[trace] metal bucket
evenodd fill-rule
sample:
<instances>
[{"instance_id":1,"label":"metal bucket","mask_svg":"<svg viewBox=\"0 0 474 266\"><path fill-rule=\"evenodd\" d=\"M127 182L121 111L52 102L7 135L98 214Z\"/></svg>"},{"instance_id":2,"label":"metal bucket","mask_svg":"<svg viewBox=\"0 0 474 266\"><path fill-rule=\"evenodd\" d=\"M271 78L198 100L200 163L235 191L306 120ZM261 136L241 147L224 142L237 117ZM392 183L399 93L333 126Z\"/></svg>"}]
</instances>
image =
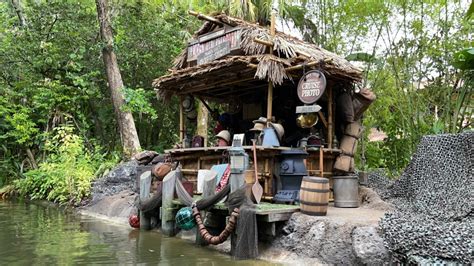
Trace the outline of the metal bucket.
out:
<instances>
[{"instance_id":1,"label":"metal bucket","mask_svg":"<svg viewBox=\"0 0 474 266\"><path fill-rule=\"evenodd\" d=\"M359 179L357 175L351 175L347 176L334 176L333 179L334 205L335 207L346 208L359 207L358 183Z\"/></svg>"}]
</instances>

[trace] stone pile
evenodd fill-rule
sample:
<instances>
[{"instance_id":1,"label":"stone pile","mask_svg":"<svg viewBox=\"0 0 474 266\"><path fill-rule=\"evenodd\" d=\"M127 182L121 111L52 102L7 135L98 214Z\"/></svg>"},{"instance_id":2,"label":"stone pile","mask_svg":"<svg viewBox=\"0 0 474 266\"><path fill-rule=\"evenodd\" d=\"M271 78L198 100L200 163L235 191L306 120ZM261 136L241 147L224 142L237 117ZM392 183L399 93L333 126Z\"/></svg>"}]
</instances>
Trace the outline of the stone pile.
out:
<instances>
[{"instance_id":1,"label":"stone pile","mask_svg":"<svg viewBox=\"0 0 474 266\"><path fill-rule=\"evenodd\" d=\"M448 134L432 136L427 136L422 139L412 160L399 179L392 184L388 181L384 181L381 175L375 174L369 176L369 186L376 187L381 196L396 206L396 210L388 213L381 219L380 223L387 248L391 251L395 259L405 262L453 262L469 264L473 262L474 231L473 206L474 185L473 180L474 172L474 131L458 134Z\"/></svg>"}]
</instances>

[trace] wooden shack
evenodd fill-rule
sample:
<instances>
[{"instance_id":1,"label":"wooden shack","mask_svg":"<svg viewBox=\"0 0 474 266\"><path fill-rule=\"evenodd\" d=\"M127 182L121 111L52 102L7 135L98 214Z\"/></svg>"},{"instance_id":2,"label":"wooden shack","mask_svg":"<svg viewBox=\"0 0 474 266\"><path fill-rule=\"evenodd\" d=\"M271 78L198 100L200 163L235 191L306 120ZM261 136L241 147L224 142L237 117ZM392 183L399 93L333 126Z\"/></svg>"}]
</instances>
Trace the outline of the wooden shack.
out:
<instances>
[{"instance_id":1,"label":"wooden shack","mask_svg":"<svg viewBox=\"0 0 474 266\"><path fill-rule=\"evenodd\" d=\"M279 154L283 151L300 147L298 142L304 137L315 132L321 137L322 147L303 147L309 154L305 162L309 174L331 178L334 174L334 160L341 152L339 145L343 123L337 118L336 99L342 92L352 91L362 78L362 71L342 57L313 44L300 40L282 32L275 31L274 26L269 28L221 14L212 17L190 12L205 22L175 61L170 73L154 80L153 85L159 95L177 95L180 100L180 142L183 143L187 134L193 136L195 132L190 132L183 104L185 97L192 96L196 101L201 100L208 104L226 104L234 107L231 113L233 123L233 133L245 133L252 125L253 120L264 117L268 120L281 123L285 129L285 139L280 146L271 147L257 146L259 183L264 187L264 198L270 200L276 191ZM306 105L298 98L297 85L301 78L310 70L318 70L324 74L326 81L325 91L315 103L322 108L316 113L320 121L311 129L301 129L296 124L296 107ZM183 174L194 183L199 169L209 169L214 165L227 160L225 153L227 147L213 147L206 142L203 147L187 147L183 144L180 148L165 150L173 159L180 162ZM248 141L243 145L246 152L251 155L251 148Z\"/></svg>"}]
</instances>

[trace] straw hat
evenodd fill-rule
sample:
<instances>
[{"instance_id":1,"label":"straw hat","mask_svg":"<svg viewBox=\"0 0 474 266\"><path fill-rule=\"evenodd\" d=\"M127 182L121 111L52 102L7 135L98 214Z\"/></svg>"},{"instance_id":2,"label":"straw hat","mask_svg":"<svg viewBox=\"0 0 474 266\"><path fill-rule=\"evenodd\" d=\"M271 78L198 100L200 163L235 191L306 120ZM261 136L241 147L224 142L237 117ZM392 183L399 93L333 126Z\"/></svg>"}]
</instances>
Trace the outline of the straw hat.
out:
<instances>
[{"instance_id":1,"label":"straw hat","mask_svg":"<svg viewBox=\"0 0 474 266\"><path fill-rule=\"evenodd\" d=\"M253 123L256 124L265 124L267 122L267 118L263 117L259 117L257 120L253 120Z\"/></svg>"},{"instance_id":2,"label":"straw hat","mask_svg":"<svg viewBox=\"0 0 474 266\"><path fill-rule=\"evenodd\" d=\"M231 139L230 132L226 130L223 130L219 132L216 136L216 137L224 140L228 143L230 142L230 137Z\"/></svg>"},{"instance_id":3,"label":"straw hat","mask_svg":"<svg viewBox=\"0 0 474 266\"><path fill-rule=\"evenodd\" d=\"M263 123L258 122L260 123L255 123L253 128L252 128L248 131L263 131L263 130L265 126L265 124Z\"/></svg>"},{"instance_id":4,"label":"straw hat","mask_svg":"<svg viewBox=\"0 0 474 266\"><path fill-rule=\"evenodd\" d=\"M280 142L284 134L284 129L282 125L277 123L270 123L271 127L273 127L275 130L278 136L278 140L279 138Z\"/></svg>"}]
</instances>

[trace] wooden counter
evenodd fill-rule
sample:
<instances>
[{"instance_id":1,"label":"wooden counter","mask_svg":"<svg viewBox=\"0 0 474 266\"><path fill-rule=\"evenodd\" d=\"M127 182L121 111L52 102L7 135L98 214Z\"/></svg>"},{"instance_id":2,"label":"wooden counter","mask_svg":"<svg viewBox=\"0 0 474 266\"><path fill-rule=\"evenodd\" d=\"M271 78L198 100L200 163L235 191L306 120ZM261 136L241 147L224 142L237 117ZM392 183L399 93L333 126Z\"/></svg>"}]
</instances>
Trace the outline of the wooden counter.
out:
<instances>
[{"instance_id":1,"label":"wooden counter","mask_svg":"<svg viewBox=\"0 0 474 266\"><path fill-rule=\"evenodd\" d=\"M228 163L228 155L227 150L232 147L228 147L203 147L165 150L165 153L169 155L173 160L179 161L182 168L183 175L190 181L194 183L194 190L196 190L197 176L198 170L203 169L211 169L212 165ZM290 147L270 147L256 146L258 163L257 161L259 181L264 189L264 196L273 196L276 192L276 179L274 175L279 169L279 156L282 151L294 149ZM320 162L320 148L307 148L308 156L306 160L306 164L309 175L321 176L321 172L319 168ZM339 155L341 151L337 149L329 149L323 148L323 171L322 176L330 178L333 174L333 166L335 158ZM242 146L249 156L249 169L253 169L253 157L252 146ZM246 181L249 183L254 181L254 175L252 170L248 170Z\"/></svg>"}]
</instances>

